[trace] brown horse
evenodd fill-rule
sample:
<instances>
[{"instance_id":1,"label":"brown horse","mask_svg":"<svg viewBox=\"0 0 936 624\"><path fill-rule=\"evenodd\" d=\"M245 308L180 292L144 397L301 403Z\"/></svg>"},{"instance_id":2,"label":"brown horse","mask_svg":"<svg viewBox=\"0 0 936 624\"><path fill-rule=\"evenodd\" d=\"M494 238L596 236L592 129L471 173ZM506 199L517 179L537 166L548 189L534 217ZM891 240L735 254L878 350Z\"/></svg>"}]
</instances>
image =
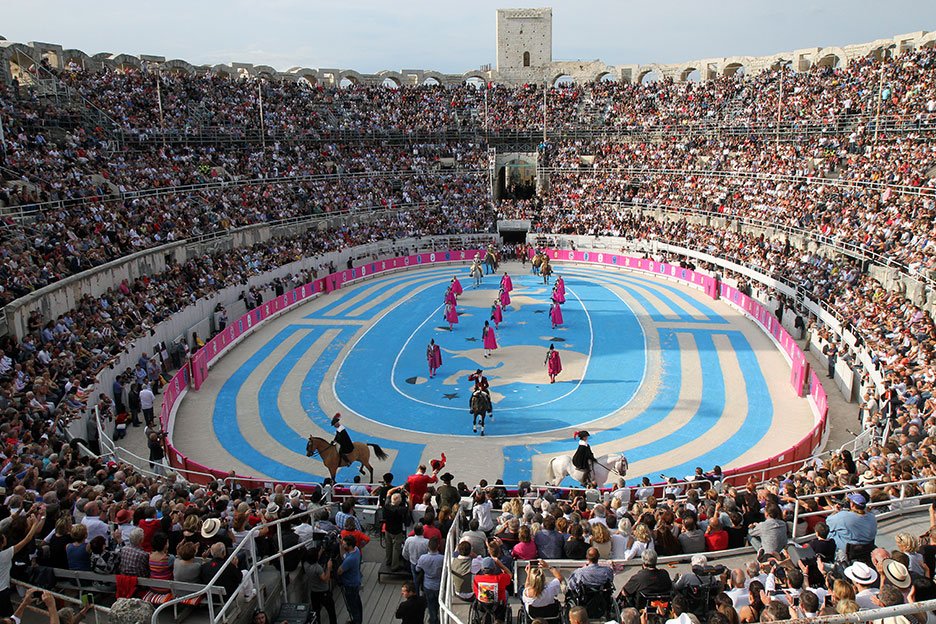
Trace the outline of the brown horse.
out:
<instances>
[{"instance_id":1,"label":"brown horse","mask_svg":"<svg viewBox=\"0 0 936 624\"><path fill-rule=\"evenodd\" d=\"M374 468L369 464L370 454L368 446L373 447L377 459L386 460L388 456L378 444L354 442L354 452L348 455L349 462L341 459L337 447L322 438L310 435L307 444L307 456L311 457L317 453L330 472L332 480L336 479L337 470L341 467L350 465L357 461L361 463L360 472L363 476L365 467L369 472L370 482L374 482Z\"/></svg>"}]
</instances>

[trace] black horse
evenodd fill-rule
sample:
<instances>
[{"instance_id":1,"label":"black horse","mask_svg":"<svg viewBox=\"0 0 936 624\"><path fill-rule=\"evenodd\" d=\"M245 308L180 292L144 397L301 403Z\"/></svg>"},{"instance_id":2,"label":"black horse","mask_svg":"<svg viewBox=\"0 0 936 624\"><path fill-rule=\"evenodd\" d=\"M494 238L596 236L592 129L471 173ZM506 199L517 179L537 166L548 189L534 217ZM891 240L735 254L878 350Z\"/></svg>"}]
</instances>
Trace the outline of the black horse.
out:
<instances>
[{"instance_id":1,"label":"black horse","mask_svg":"<svg viewBox=\"0 0 936 624\"><path fill-rule=\"evenodd\" d=\"M481 435L485 436L485 417L490 412L490 418L493 419L493 409L491 399L489 393L482 390L477 390L473 392L469 402L469 410L473 417L473 432L477 432L477 427L479 416L481 427Z\"/></svg>"}]
</instances>

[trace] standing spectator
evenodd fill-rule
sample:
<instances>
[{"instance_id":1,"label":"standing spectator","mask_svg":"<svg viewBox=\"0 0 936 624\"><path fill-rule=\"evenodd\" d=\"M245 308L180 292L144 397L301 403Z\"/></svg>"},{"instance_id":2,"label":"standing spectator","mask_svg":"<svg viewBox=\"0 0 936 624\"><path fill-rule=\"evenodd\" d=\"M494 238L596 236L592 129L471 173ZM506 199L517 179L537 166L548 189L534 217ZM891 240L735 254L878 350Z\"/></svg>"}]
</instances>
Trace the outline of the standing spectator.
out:
<instances>
[{"instance_id":1,"label":"standing spectator","mask_svg":"<svg viewBox=\"0 0 936 624\"><path fill-rule=\"evenodd\" d=\"M426 599L417 594L413 585L410 581L405 581L401 589L401 593L403 600L398 606L394 617L401 620L403 624L423 624L427 607Z\"/></svg>"},{"instance_id":2,"label":"standing spectator","mask_svg":"<svg viewBox=\"0 0 936 624\"><path fill-rule=\"evenodd\" d=\"M101 520L101 510L97 501L90 501L85 506L85 517L81 519L81 524L85 526L87 530L87 542L99 536L103 537L109 542L111 535L107 524Z\"/></svg>"},{"instance_id":3,"label":"standing spectator","mask_svg":"<svg viewBox=\"0 0 936 624\"><path fill-rule=\"evenodd\" d=\"M409 507L403 503L402 495L398 492L394 492L390 497L389 502L384 508L384 528L385 564L392 571L401 571L404 567L401 558L405 537L405 527L413 521Z\"/></svg>"},{"instance_id":4,"label":"standing spectator","mask_svg":"<svg viewBox=\"0 0 936 624\"><path fill-rule=\"evenodd\" d=\"M128 408L130 412L132 425L138 428L141 424L139 417L139 415L141 408L141 401L140 397L141 387L138 382L134 381L130 386L128 393Z\"/></svg>"},{"instance_id":5,"label":"standing spectator","mask_svg":"<svg viewBox=\"0 0 936 624\"><path fill-rule=\"evenodd\" d=\"M552 515L547 515L544 519L541 528L534 537L534 542L537 548L537 554L540 559L559 559L563 558L564 536L555 530L556 522Z\"/></svg>"},{"instance_id":6,"label":"standing spectator","mask_svg":"<svg viewBox=\"0 0 936 624\"><path fill-rule=\"evenodd\" d=\"M351 624L363 624L363 607L360 596L360 590L362 581L361 566L361 553L356 544L355 539L350 535L341 540L342 551L344 555L344 559L339 567L337 572L342 589Z\"/></svg>"},{"instance_id":7,"label":"standing spectator","mask_svg":"<svg viewBox=\"0 0 936 624\"><path fill-rule=\"evenodd\" d=\"M480 491L475 494L475 500L472 509L472 518L477 519L481 531L488 535L493 531L495 524L491 513L493 505L485 491Z\"/></svg>"},{"instance_id":8,"label":"standing spectator","mask_svg":"<svg viewBox=\"0 0 936 624\"><path fill-rule=\"evenodd\" d=\"M429 624L439 624L439 598L444 557L439 551L441 539L433 536L428 542L428 552L420 556L417 562L416 571L424 576L422 586L424 591L429 613Z\"/></svg>"},{"instance_id":9,"label":"standing spectator","mask_svg":"<svg viewBox=\"0 0 936 624\"><path fill-rule=\"evenodd\" d=\"M155 396L152 391L149 384L144 384L141 388L139 395L140 406L147 426L152 427L154 426L154 412Z\"/></svg>"},{"instance_id":10,"label":"standing spectator","mask_svg":"<svg viewBox=\"0 0 936 624\"><path fill-rule=\"evenodd\" d=\"M147 446L149 450L149 462L150 466L155 474L164 475L163 464L164 454L162 434L154 432L149 434Z\"/></svg>"},{"instance_id":11,"label":"standing spectator","mask_svg":"<svg viewBox=\"0 0 936 624\"><path fill-rule=\"evenodd\" d=\"M308 569L310 580L310 611L317 617L316 622L322 622L320 610L324 607L328 615L330 624L338 624L330 582L332 575L333 560L326 556L326 550L321 546L314 559ZM323 567L322 563L323 557L326 561Z\"/></svg>"},{"instance_id":12,"label":"standing spectator","mask_svg":"<svg viewBox=\"0 0 936 624\"><path fill-rule=\"evenodd\" d=\"M408 561L410 570L417 593L420 586L418 582L416 567L420 557L428 552L428 545L429 541L423 535L423 524L415 524L412 536L407 537L403 545L403 557Z\"/></svg>"}]
</instances>

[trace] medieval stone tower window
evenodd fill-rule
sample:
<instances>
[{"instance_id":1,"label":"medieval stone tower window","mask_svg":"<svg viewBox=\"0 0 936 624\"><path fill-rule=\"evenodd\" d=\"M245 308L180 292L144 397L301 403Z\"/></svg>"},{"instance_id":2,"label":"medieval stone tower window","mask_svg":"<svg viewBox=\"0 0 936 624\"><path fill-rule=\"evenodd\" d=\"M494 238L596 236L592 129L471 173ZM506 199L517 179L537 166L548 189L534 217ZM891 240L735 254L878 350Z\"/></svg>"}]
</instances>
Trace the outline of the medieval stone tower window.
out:
<instances>
[{"instance_id":1,"label":"medieval stone tower window","mask_svg":"<svg viewBox=\"0 0 936 624\"><path fill-rule=\"evenodd\" d=\"M523 67L529 67L530 65L530 52L526 50L523 54Z\"/></svg>"}]
</instances>

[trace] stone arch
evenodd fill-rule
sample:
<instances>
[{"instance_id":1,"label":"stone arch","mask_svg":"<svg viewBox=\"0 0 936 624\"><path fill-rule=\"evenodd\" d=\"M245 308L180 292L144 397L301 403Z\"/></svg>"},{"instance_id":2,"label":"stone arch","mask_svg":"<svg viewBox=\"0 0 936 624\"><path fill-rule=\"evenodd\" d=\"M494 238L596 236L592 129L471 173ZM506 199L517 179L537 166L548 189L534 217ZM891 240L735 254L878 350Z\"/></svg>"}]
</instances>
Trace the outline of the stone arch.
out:
<instances>
[{"instance_id":1,"label":"stone arch","mask_svg":"<svg viewBox=\"0 0 936 624\"><path fill-rule=\"evenodd\" d=\"M480 71L470 71L463 74L461 82L470 86L472 85L481 88L488 83L487 77Z\"/></svg>"},{"instance_id":2,"label":"stone arch","mask_svg":"<svg viewBox=\"0 0 936 624\"><path fill-rule=\"evenodd\" d=\"M172 59L165 62L160 65L160 70L165 72L174 74L195 75L196 72L195 67L186 61L179 59Z\"/></svg>"},{"instance_id":3,"label":"stone arch","mask_svg":"<svg viewBox=\"0 0 936 624\"><path fill-rule=\"evenodd\" d=\"M252 74L253 77L263 77L269 80L275 79L278 73L273 67L266 65L259 65L254 67L254 70Z\"/></svg>"},{"instance_id":4,"label":"stone arch","mask_svg":"<svg viewBox=\"0 0 936 624\"><path fill-rule=\"evenodd\" d=\"M398 89L404 85L406 81L403 75L398 72L389 70L384 70L377 74L381 84L389 88ZM389 83L392 83L392 87Z\"/></svg>"},{"instance_id":5,"label":"stone arch","mask_svg":"<svg viewBox=\"0 0 936 624\"><path fill-rule=\"evenodd\" d=\"M722 76L727 77L743 77L745 74L745 66L743 62L739 61L733 61L731 62L726 62L723 66L721 73Z\"/></svg>"},{"instance_id":6,"label":"stone arch","mask_svg":"<svg viewBox=\"0 0 936 624\"><path fill-rule=\"evenodd\" d=\"M210 68L210 73L229 79L233 78L237 75L234 70L230 65L222 64L216 64Z\"/></svg>"},{"instance_id":7,"label":"stone arch","mask_svg":"<svg viewBox=\"0 0 936 624\"><path fill-rule=\"evenodd\" d=\"M287 73L292 76L295 81L300 84L304 83L307 87L314 88L319 84L319 75L318 71L310 68L303 68L295 67L290 69Z\"/></svg>"},{"instance_id":8,"label":"stone arch","mask_svg":"<svg viewBox=\"0 0 936 624\"><path fill-rule=\"evenodd\" d=\"M100 52L93 55L92 58L100 62L109 62L114 55L109 52Z\"/></svg>"},{"instance_id":9,"label":"stone arch","mask_svg":"<svg viewBox=\"0 0 936 624\"><path fill-rule=\"evenodd\" d=\"M111 66L120 71L126 71L132 69L140 69L142 64L140 59L132 55L126 54L113 55L109 60Z\"/></svg>"},{"instance_id":10,"label":"stone arch","mask_svg":"<svg viewBox=\"0 0 936 624\"><path fill-rule=\"evenodd\" d=\"M769 59L767 67L772 71L777 71L783 68L789 69L791 71L795 71L793 61L780 55L775 55Z\"/></svg>"},{"instance_id":11,"label":"stone arch","mask_svg":"<svg viewBox=\"0 0 936 624\"><path fill-rule=\"evenodd\" d=\"M429 70L424 73L421 84L426 85L428 80L432 79L437 81L439 85L445 85L447 82L445 75L437 71Z\"/></svg>"},{"instance_id":12,"label":"stone arch","mask_svg":"<svg viewBox=\"0 0 936 624\"><path fill-rule=\"evenodd\" d=\"M548 85L552 88L557 88L563 85L563 87L575 84L575 79L569 74L565 72L559 72L553 76Z\"/></svg>"},{"instance_id":13,"label":"stone arch","mask_svg":"<svg viewBox=\"0 0 936 624\"><path fill-rule=\"evenodd\" d=\"M612 71L601 71L596 73L591 80L593 82L619 82L621 78Z\"/></svg>"},{"instance_id":14,"label":"stone arch","mask_svg":"<svg viewBox=\"0 0 936 624\"><path fill-rule=\"evenodd\" d=\"M893 56L896 49L896 44L889 42L885 42L871 48L868 53L867 56L876 60L881 60L889 55Z\"/></svg>"},{"instance_id":15,"label":"stone arch","mask_svg":"<svg viewBox=\"0 0 936 624\"><path fill-rule=\"evenodd\" d=\"M819 67L840 68L845 68L848 63L848 57L840 47L826 47L818 51L815 56L815 65Z\"/></svg>"},{"instance_id":16,"label":"stone arch","mask_svg":"<svg viewBox=\"0 0 936 624\"><path fill-rule=\"evenodd\" d=\"M89 69L98 65L98 63L82 50L74 49L63 50L62 56L63 58L63 64L66 68L71 62L85 69Z\"/></svg>"},{"instance_id":17,"label":"stone arch","mask_svg":"<svg viewBox=\"0 0 936 624\"><path fill-rule=\"evenodd\" d=\"M701 68L697 67L696 64L687 64L678 69L678 82L694 82L701 81L702 75ZM695 80L691 79L694 75L698 78Z\"/></svg>"},{"instance_id":18,"label":"stone arch","mask_svg":"<svg viewBox=\"0 0 936 624\"><path fill-rule=\"evenodd\" d=\"M924 35L915 41L914 44L917 49L931 48L936 46L936 31L930 32Z\"/></svg>"},{"instance_id":19,"label":"stone arch","mask_svg":"<svg viewBox=\"0 0 936 624\"><path fill-rule=\"evenodd\" d=\"M22 83L32 83L33 77L29 70L34 65L38 63L32 48L19 43L4 43L0 49L0 59L2 59L3 70L3 74L11 78L17 78Z\"/></svg>"},{"instance_id":20,"label":"stone arch","mask_svg":"<svg viewBox=\"0 0 936 624\"><path fill-rule=\"evenodd\" d=\"M352 86L359 86L365 83L364 77L359 73L353 70L344 70L339 72L336 78L336 84L338 87L345 88Z\"/></svg>"},{"instance_id":21,"label":"stone arch","mask_svg":"<svg viewBox=\"0 0 936 624\"><path fill-rule=\"evenodd\" d=\"M663 80L664 74L660 66L653 64L651 65L645 65L638 68L636 76L636 83L641 84L645 82L654 82Z\"/></svg>"}]
</instances>

